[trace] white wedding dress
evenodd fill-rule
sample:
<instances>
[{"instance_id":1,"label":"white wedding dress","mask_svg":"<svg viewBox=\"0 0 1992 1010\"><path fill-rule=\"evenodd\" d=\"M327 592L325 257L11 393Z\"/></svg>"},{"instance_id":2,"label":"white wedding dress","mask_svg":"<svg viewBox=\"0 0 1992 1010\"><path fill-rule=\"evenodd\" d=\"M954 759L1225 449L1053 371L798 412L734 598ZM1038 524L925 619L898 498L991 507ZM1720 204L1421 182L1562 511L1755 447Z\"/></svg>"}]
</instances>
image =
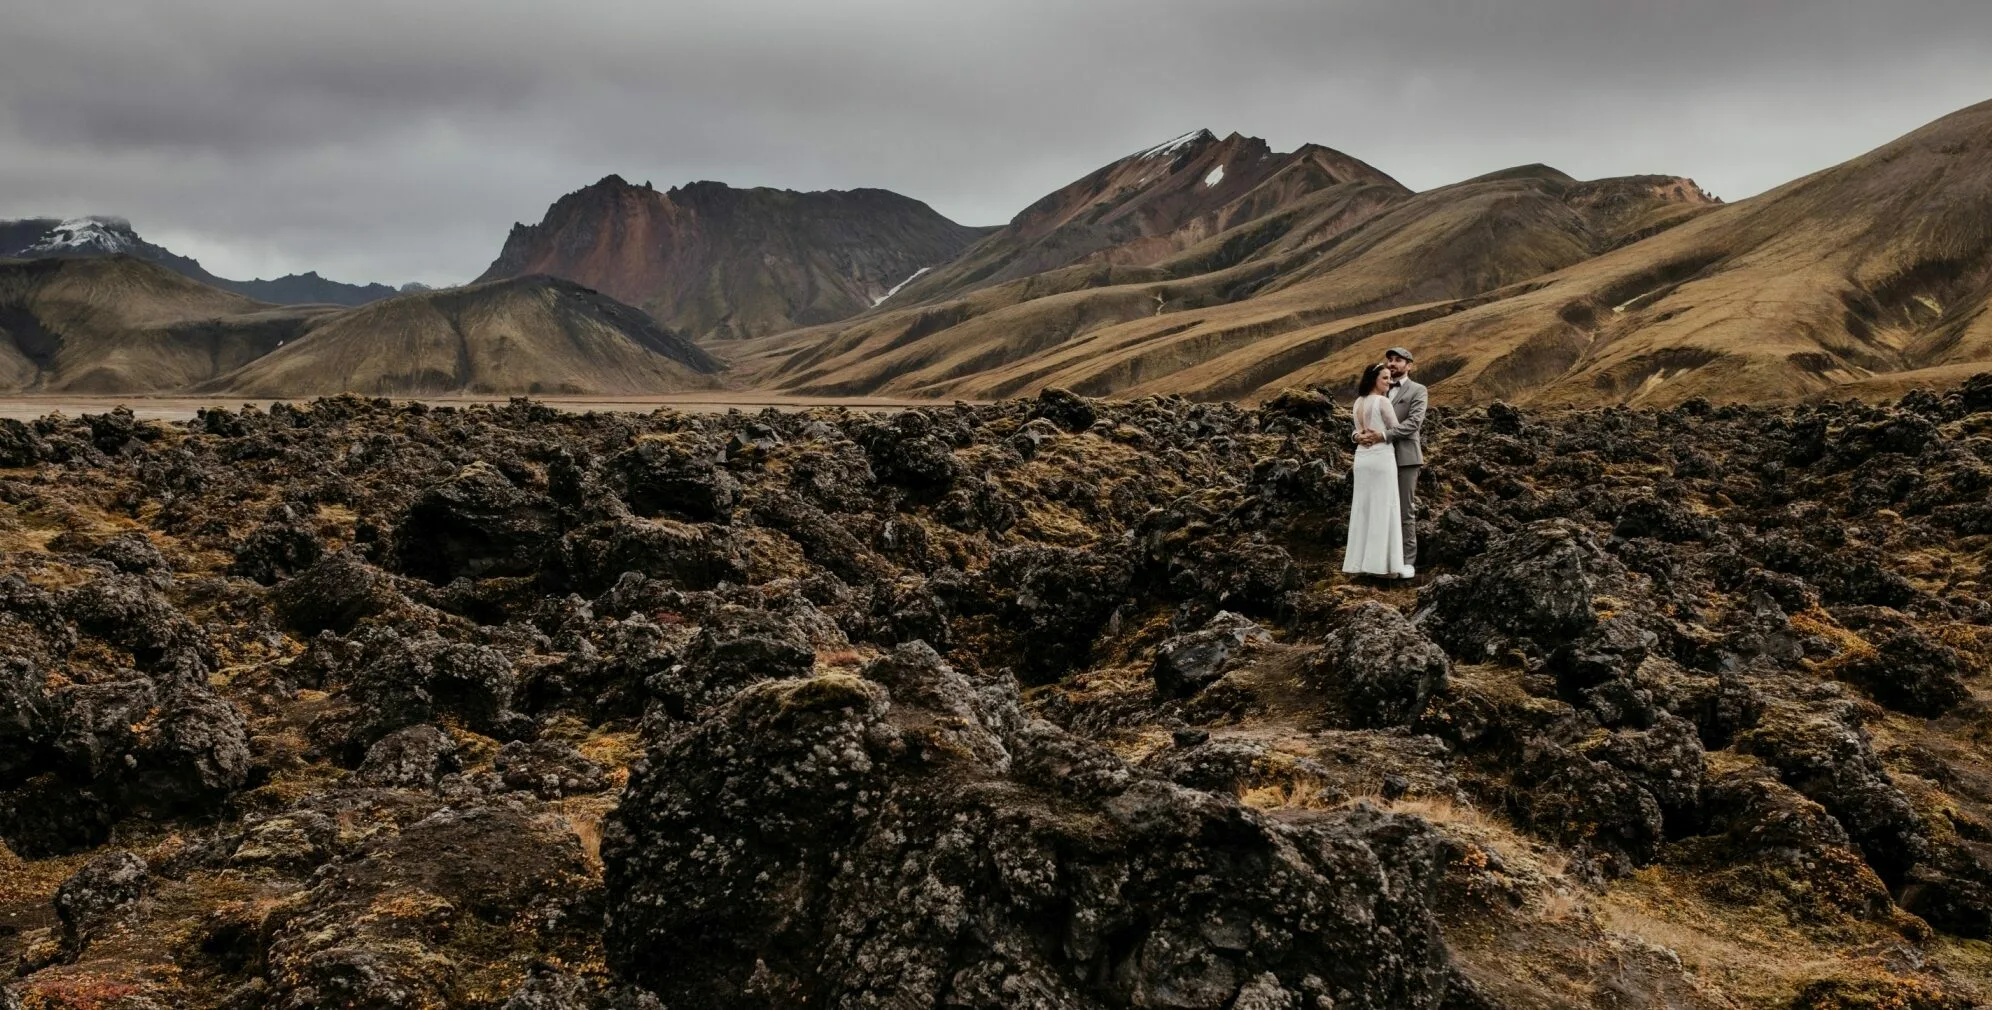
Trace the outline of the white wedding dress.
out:
<instances>
[{"instance_id":1,"label":"white wedding dress","mask_svg":"<svg viewBox=\"0 0 1992 1010\"><path fill-rule=\"evenodd\" d=\"M1388 441L1355 448L1353 468L1353 491L1343 572L1391 576L1399 575L1404 566L1402 529L1398 500L1397 455ZM1386 397L1372 394L1358 398L1353 408L1356 430L1386 431L1394 412Z\"/></svg>"}]
</instances>

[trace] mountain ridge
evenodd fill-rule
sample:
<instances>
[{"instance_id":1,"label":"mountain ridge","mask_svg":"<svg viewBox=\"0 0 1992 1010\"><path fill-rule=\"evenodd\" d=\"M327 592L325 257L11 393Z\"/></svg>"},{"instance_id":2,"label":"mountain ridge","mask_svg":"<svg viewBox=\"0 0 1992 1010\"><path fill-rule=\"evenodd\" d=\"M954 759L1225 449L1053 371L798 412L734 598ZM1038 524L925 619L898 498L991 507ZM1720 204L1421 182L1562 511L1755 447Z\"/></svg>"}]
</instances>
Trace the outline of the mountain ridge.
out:
<instances>
[{"instance_id":1,"label":"mountain ridge","mask_svg":"<svg viewBox=\"0 0 1992 1010\"><path fill-rule=\"evenodd\" d=\"M556 200L538 225L515 224L498 256L478 282L537 272L572 280L645 310L661 323L707 341L751 337L858 315L915 272L946 262L985 231L953 223L921 202L880 188L803 192L765 187L738 188L707 180L660 191L613 174Z\"/></svg>"}]
</instances>

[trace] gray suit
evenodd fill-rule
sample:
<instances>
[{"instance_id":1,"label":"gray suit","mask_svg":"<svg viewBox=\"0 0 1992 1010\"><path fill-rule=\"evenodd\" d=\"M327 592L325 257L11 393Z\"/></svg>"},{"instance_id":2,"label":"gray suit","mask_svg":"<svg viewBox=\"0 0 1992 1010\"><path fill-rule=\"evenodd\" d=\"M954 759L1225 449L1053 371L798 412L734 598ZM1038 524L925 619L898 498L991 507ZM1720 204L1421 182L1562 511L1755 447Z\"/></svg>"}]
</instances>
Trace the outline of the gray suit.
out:
<instances>
[{"instance_id":1,"label":"gray suit","mask_svg":"<svg viewBox=\"0 0 1992 1010\"><path fill-rule=\"evenodd\" d=\"M1398 466L1400 512L1403 531L1403 556L1405 565L1415 565L1417 549L1415 488L1424 460L1422 449L1422 431L1428 408L1427 388L1407 377L1393 386L1388 397L1396 417L1396 423L1385 431L1386 438L1393 446Z\"/></svg>"}]
</instances>

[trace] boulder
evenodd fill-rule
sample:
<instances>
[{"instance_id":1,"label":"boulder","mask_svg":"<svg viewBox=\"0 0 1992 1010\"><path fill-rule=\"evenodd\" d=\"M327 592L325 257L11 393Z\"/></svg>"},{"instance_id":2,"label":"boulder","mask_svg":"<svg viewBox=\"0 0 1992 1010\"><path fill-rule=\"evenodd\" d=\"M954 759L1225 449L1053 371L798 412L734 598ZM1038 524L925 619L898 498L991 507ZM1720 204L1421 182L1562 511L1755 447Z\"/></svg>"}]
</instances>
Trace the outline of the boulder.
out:
<instances>
[{"instance_id":1,"label":"boulder","mask_svg":"<svg viewBox=\"0 0 1992 1010\"><path fill-rule=\"evenodd\" d=\"M1909 714L1929 718L1939 717L1969 697L1969 688L1965 685L1966 663L1957 651L1917 630L1907 629L1888 635L1871 654L1847 663L1837 670L1840 678L1856 684L1883 705Z\"/></svg>"},{"instance_id":2,"label":"boulder","mask_svg":"<svg viewBox=\"0 0 1992 1010\"><path fill-rule=\"evenodd\" d=\"M238 842L228 856L228 865L240 869L264 868L290 874L305 875L330 859L337 844L340 831L339 824L331 817L317 810L297 809L272 815L256 816L246 819Z\"/></svg>"},{"instance_id":3,"label":"boulder","mask_svg":"<svg viewBox=\"0 0 1992 1010\"><path fill-rule=\"evenodd\" d=\"M230 572L250 578L264 585L272 585L308 568L323 556L323 545L315 532L300 520L291 516L289 507L281 507L282 517L259 525L236 545Z\"/></svg>"},{"instance_id":4,"label":"boulder","mask_svg":"<svg viewBox=\"0 0 1992 1010\"><path fill-rule=\"evenodd\" d=\"M705 589L746 580L748 557L745 547L720 527L687 524L667 519L621 518L568 533L558 544L559 561L568 588L593 595L611 587L626 573L636 572L685 590Z\"/></svg>"},{"instance_id":5,"label":"boulder","mask_svg":"<svg viewBox=\"0 0 1992 1010\"><path fill-rule=\"evenodd\" d=\"M169 567L164 557L143 532L133 531L124 533L105 541L89 552L91 557L109 562L119 571L132 574L167 571Z\"/></svg>"},{"instance_id":6,"label":"boulder","mask_svg":"<svg viewBox=\"0 0 1992 1010\"><path fill-rule=\"evenodd\" d=\"M622 498L635 514L648 517L667 515L696 522L727 521L741 493L740 482L717 464L718 448L708 445L646 438L609 461L608 469L617 476Z\"/></svg>"},{"instance_id":7,"label":"boulder","mask_svg":"<svg viewBox=\"0 0 1992 1010\"><path fill-rule=\"evenodd\" d=\"M1099 415L1093 404L1086 399L1066 389L1058 387L1047 387L1040 391L1030 417L1046 419L1054 422L1068 431L1082 432L1091 428L1098 419Z\"/></svg>"},{"instance_id":8,"label":"boulder","mask_svg":"<svg viewBox=\"0 0 1992 1010\"><path fill-rule=\"evenodd\" d=\"M344 550L327 556L272 591L271 604L290 627L307 635L327 630L346 633L361 619L381 606L381 575L354 551Z\"/></svg>"},{"instance_id":9,"label":"boulder","mask_svg":"<svg viewBox=\"0 0 1992 1010\"><path fill-rule=\"evenodd\" d=\"M1125 599L1134 575L1134 565L1126 550L1023 546L999 549L991 560L986 578L997 595L997 617L1018 641L1021 672L1034 683L1049 680L1087 661L1093 642Z\"/></svg>"},{"instance_id":10,"label":"boulder","mask_svg":"<svg viewBox=\"0 0 1992 1010\"><path fill-rule=\"evenodd\" d=\"M125 754L121 788L132 810L163 816L212 811L243 786L248 776L251 762L246 725L241 713L229 702L211 692L180 691L164 696L156 711L149 714L132 748Z\"/></svg>"},{"instance_id":11,"label":"boulder","mask_svg":"<svg viewBox=\"0 0 1992 1010\"><path fill-rule=\"evenodd\" d=\"M64 595L61 608L81 630L131 652L140 669L161 683L203 690L216 659L207 635L173 607L146 578L122 573L102 576Z\"/></svg>"},{"instance_id":12,"label":"boulder","mask_svg":"<svg viewBox=\"0 0 1992 1010\"><path fill-rule=\"evenodd\" d=\"M1929 841L1910 803L1889 777L1860 722L1856 705L1830 691L1833 685L1824 684L1812 689L1793 688L1787 695L1767 704L1758 725L1738 735L1735 746L1741 752L1755 755L1777 771L1783 782L1821 805L1841 823L1870 866L1890 885L1900 882L1911 866L1929 857Z\"/></svg>"},{"instance_id":13,"label":"boulder","mask_svg":"<svg viewBox=\"0 0 1992 1010\"><path fill-rule=\"evenodd\" d=\"M495 759L494 770L508 789L534 792L539 798L550 800L572 795L599 792L608 787L605 769L583 755L570 743L553 739L532 742L514 741L501 748Z\"/></svg>"},{"instance_id":14,"label":"boulder","mask_svg":"<svg viewBox=\"0 0 1992 1010\"><path fill-rule=\"evenodd\" d=\"M433 789L443 776L460 769L457 744L447 732L432 724L423 723L409 726L391 733L377 741L369 748L358 770L358 779L371 785L396 788Z\"/></svg>"},{"instance_id":15,"label":"boulder","mask_svg":"<svg viewBox=\"0 0 1992 1010\"><path fill-rule=\"evenodd\" d=\"M1220 679L1247 643L1269 643L1272 637L1254 622L1228 611L1218 613L1199 630L1167 639L1158 646L1149 671L1159 694L1170 698L1188 698Z\"/></svg>"},{"instance_id":16,"label":"boulder","mask_svg":"<svg viewBox=\"0 0 1992 1010\"><path fill-rule=\"evenodd\" d=\"M50 458L51 452L44 440L21 421L10 418L0 419L0 468L32 467L45 458Z\"/></svg>"},{"instance_id":17,"label":"boulder","mask_svg":"<svg viewBox=\"0 0 1992 1010\"><path fill-rule=\"evenodd\" d=\"M0 837L17 855L32 859L66 854L98 846L107 841L121 811L103 787L79 785L55 773L44 773L25 780L12 788L0 792Z\"/></svg>"},{"instance_id":18,"label":"boulder","mask_svg":"<svg viewBox=\"0 0 1992 1010\"><path fill-rule=\"evenodd\" d=\"M714 706L722 703L745 685L761 680L808 676L815 664L815 652L808 637L796 623L781 615L729 603L710 615L684 651L682 662L648 680L646 689L673 719L692 719Z\"/></svg>"},{"instance_id":19,"label":"boulder","mask_svg":"<svg viewBox=\"0 0 1992 1010\"><path fill-rule=\"evenodd\" d=\"M932 418L921 410L906 410L893 415L888 421L870 423L858 439L867 451L872 470L878 479L918 492L934 494L944 493L954 482L962 470L950 444L938 435Z\"/></svg>"},{"instance_id":20,"label":"boulder","mask_svg":"<svg viewBox=\"0 0 1992 1010\"><path fill-rule=\"evenodd\" d=\"M1530 646L1543 655L1579 637L1599 622L1597 598L1608 595L1623 600L1633 596L1627 572L1586 529L1566 519L1542 520L1490 542L1484 552L1466 563L1458 575L1439 577L1420 593L1421 624L1429 635L1455 657L1478 662L1516 646Z\"/></svg>"},{"instance_id":21,"label":"boulder","mask_svg":"<svg viewBox=\"0 0 1992 1010\"><path fill-rule=\"evenodd\" d=\"M0 575L0 653L46 666L59 661L77 644L77 635L65 614L67 600L28 582L18 574Z\"/></svg>"},{"instance_id":22,"label":"boulder","mask_svg":"<svg viewBox=\"0 0 1992 1010\"><path fill-rule=\"evenodd\" d=\"M1934 928L1956 936L1980 940L1992 939L1992 842L1957 838L1933 846L1932 859L1912 868L1906 876L1899 901L1903 909L1924 919Z\"/></svg>"},{"instance_id":23,"label":"boulder","mask_svg":"<svg viewBox=\"0 0 1992 1010\"><path fill-rule=\"evenodd\" d=\"M1408 726L1424 711L1428 697L1445 689L1451 666L1444 652L1391 606L1371 600L1346 608L1336 615L1337 626L1307 665L1306 674L1313 682L1343 698L1355 726L1369 728Z\"/></svg>"},{"instance_id":24,"label":"boulder","mask_svg":"<svg viewBox=\"0 0 1992 1010\"><path fill-rule=\"evenodd\" d=\"M356 655L339 661L346 682L343 693L354 707L347 719L322 721L313 728L323 743L337 750L349 766L358 764L377 741L404 727L436 721L444 715L454 716L469 728L482 734L507 738L529 731L530 722L510 708L518 677L506 656L489 646L448 642L431 633L410 640L384 628L363 629Z\"/></svg>"},{"instance_id":25,"label":"boulder","mask_svg":"<svg viewBox=\"0 0 1992 1010\"><path fill-rule=\"evenodd\" d=\"M9 779L28 766L42 753L55 724L53 706L46 688L46 678L40 667L24 656L0 657L0 780Z\"/></svg>"},{"instance_id":26,"label":"boulder","mask_svg":"<svg viewBox=\"0 0 1992 1010\"><path fill-rule=\"evenodd\" d=\"M150 881L148 864L129 851L117 850L96 857L60 884L53 900L66 948L73 954L131 910L148 893Z\"/></svg>"},{"instance_id":27,"label":"boulder","mask_svg":"<svg viewBox=\"0 0 1992 1010\"><path fill-rule=\"evenodd\" d=\"M1621 769L1549 741L1540 740L1531 746L1515 776L1508 808L1521 823L1568 846L1587 863L1587 870L1605 877L1622 876L1652 861L1664 839L1662 810L1655 797Z\"/></svg>"},{"instance_id":28,"label":"boulder","mask_svg":"<svg viewBox=\"0 0 1992 1010\"><path fill-rule=\"evenodd\" d=\"M1619 729L1579 744L1579 753L1618 769L1655 799L1664 816L1681 824L1692 824L1698 819L1705 753L1694 725L1665 711L1657 713L1653 724L1647 729Z\"/></svg>"},{"instance_id":29,"label":"boulder","mask_svg":"<svg viewBox=\"0 0 1992 1010\"><path fill-rule=\"evenodd\" d=\"M516 486L498 468L479 462L463 468L453 478L424 490L393 530L395 555L403 572L441 586L460 576L475 578L537 574L562 533L552 501Z\"/></svg>"}]
</instances>

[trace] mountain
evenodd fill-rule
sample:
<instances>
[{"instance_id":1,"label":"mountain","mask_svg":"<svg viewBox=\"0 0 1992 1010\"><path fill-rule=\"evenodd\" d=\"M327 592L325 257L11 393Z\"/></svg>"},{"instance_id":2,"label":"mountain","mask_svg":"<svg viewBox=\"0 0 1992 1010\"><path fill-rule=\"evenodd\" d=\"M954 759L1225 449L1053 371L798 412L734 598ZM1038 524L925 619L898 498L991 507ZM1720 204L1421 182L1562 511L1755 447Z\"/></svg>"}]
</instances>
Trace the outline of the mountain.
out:
<instances>
[{"instance_id":1,"label":"mountain","mask_svg":"<svg viewBox=\"0 0 1992 1010\"><path fill-rule=\"evenodd\" d=\"M1671 403L1698 396L1729 400L1789 400L1844 391L1884 395L1921 383L1941 384L1992 361L1992 101L1959 111L1866 154L1556 273L1498 292L1481 306L1456 305L1438 317L1324 334L1317 360L1257 383L1258 389L1316 381L1338 384L1391 343L1427 349L1442 381L1433 395L1468 403L1501 398L1551 404L1614 402Z\"/></svg>"},{"instance_id":2,"label":"mountain","mask_svg":"<svg viewBox=\"0 0 1992 1010\"><path fill-rule=\"evenodd\" d=\"M1699 396L1728 401L1776 401L1849 395L1892 396L1915 386L1954 383L1992 358L1992 102L1964 109L1855 159L1734 204L1719 204L1685 178L1646 176L1582 183L1542 166L1528 166L1403 198L1320 240L1294 238L1287 212L1234 228L1151 268L1071 267L744 346L736 365L763 385L794 392L978 398L1018 394L1056 385L1095 395L1183 394L1198 399L1259 399L1281 388L1316 384L1339 390L1392 344L1420 351L1419 373L1441 401L1588 405L1617 402L1667 404ZM1218 270L1187 275L1207 258ZM1088 285L1073 284L1074 271L1091 272ZM1235 246L1253 250L1241 259L1222 252Z\"/></svg>"},{"instance_id":3,"label":"mountain","mask_svg":"<svg viewBox=\"0 0 1992 1010\"><path fill-rule=\"evenodd\" d=\"M122 254L89 258L0 261L0 390L114 394L221 393L250 396L297 396L348 391L379 395L512 394L639 395L713 386L721 364L682 336L663 329L642 312L569 282L539 276L400 296L358 307L273 306L203 285L148 260Z\"/></svg>"},{"instance_id":4,"label":"mountain","mask_svg":"<svg viewBox=\"0 0 1992 1010\"><path fill-rule=\"evenodd\" d=\"M1121 160L1047 198L941 272L943 281L915 283L895 304L950 285L970 292L744 346L733 358L741 372L763 384L798 393L989 397L1063 385L1093 396L1139 388L1204 390L1228 383L1249 392L1262 362L1233 360L1264 343L1283 362L1295 355L1282 338L1380 314L1418 317L1598 255L1708 212L1717 202L1689 180L1656 175L1583 182L1543 166L1525 166L1416 195L1347 156L1309 145L1291 155L1271 155L1261 142L1203 133ZM977 271L958 268L1001 243L1013 250L1045 248L1043 236L1099 236L1100 222L1116 219L1151 222L1122 243L1087 253L1084 262L976 289ZM1186 194L1213 176L1258 184L1170 217L1139 208L1182 207ZM1067 211L1050 216L1079 224L1043 227L1042 210L1083 206L1088 193L1109 192L1097 219ZM1297 363L1311 363L1322 350L1303 343ZM1278 168L1231 171L1232 159ZM1068 252L1084 243L1052 242Z\"/></svg>"},{"instance_id":5,"label":"mountain","mask_svg":"<svg viewBox=\"0 0 1992 1010\"><path fill-rule=\"evenodd\" d=\"M358 305L395 295L397 289L378 283L358 285L324 279L315 272L287 275L271 280L238 281L214 276L193 259L179 255L140 237L129 222L121 218L97 216L65 219L46 218L0 221L0 259L83 258L124 254L162 265L200 283L275 304L323 304Z\"/></svg>"},{"instance_id":6,"label":"mountain","mask_svg":"<svg viewBox=\"0 0 1992 1010\"><path fill-rule=\"evenodd\" d=\"M515 224L500 254L479 281L540 273L570 279L645 310L664 325L704 340L752 337L845 318L865 311L916 273L950 261L987 230L956 225L918 201L879 189L803 193L765 188L738 189L714 182L700 182L662 192L612 176L556 200L539 225Z\"/></svg>"},{"instance_id":7,"label":"mountain","mask_svg":"<svg viewBox=\"0 0 1992 1010\"><path fill-rule=\"evenodd\" d=\"M572 282L532 275L433 292L412 293L314 319L299 336L271 352L199 387L199 391L246 396L296 396L345 392L407 396L449 394L642 395L713 386L720 363L683 336L660 327L644 313Z\"/></svg>"},{"instance_id":8,"label":"mountain","mask_svg":"<svg viewBox=\"0 0 1992 1010\"><path fill-rule=\"evenodd\" d=\"M329 280L312 271L301 274L292 274L269 280L237 281L217 278L213 283L219 287L237 292L261 301L277 304L331 304L353 306L368 304L397 294L399 289L378 283L358 285Z\"/></svg>"},{"instance_id":9,"label":"mountain","mask_svg":"<svg viewBox=\"0 0 1992 1010\"><path fill-rule=\"evenodd\" d=\"M280 309L201 284L154 262L118 254L90 258L0 262L0 388L23 391L90 393L160 393L180 390L255 359L297 334L319 309Z\"/></svg>"},{"instance_id":10,"label":"mountain","mask_svg":"<svg viewBox=\"0 0 1992 1010\"><path fill-rule=\"evenodd\" d=\"M1305 195L1338 186L1369 184L1380 191L1377 196L1406 196L1410 192L1385 174L1356 159L1324 147L1308 144L1286 155L1273 152L1264 140L1232 134L1221 140L1207 130L1198 130L1116 161L1034 202L1003 228L980 242L955 261L920 277L894 298L899 304L934 300L1080 263L1144 266L1159 263L1213 236L1286 208Z\"/></svg>"}]
</instances>

